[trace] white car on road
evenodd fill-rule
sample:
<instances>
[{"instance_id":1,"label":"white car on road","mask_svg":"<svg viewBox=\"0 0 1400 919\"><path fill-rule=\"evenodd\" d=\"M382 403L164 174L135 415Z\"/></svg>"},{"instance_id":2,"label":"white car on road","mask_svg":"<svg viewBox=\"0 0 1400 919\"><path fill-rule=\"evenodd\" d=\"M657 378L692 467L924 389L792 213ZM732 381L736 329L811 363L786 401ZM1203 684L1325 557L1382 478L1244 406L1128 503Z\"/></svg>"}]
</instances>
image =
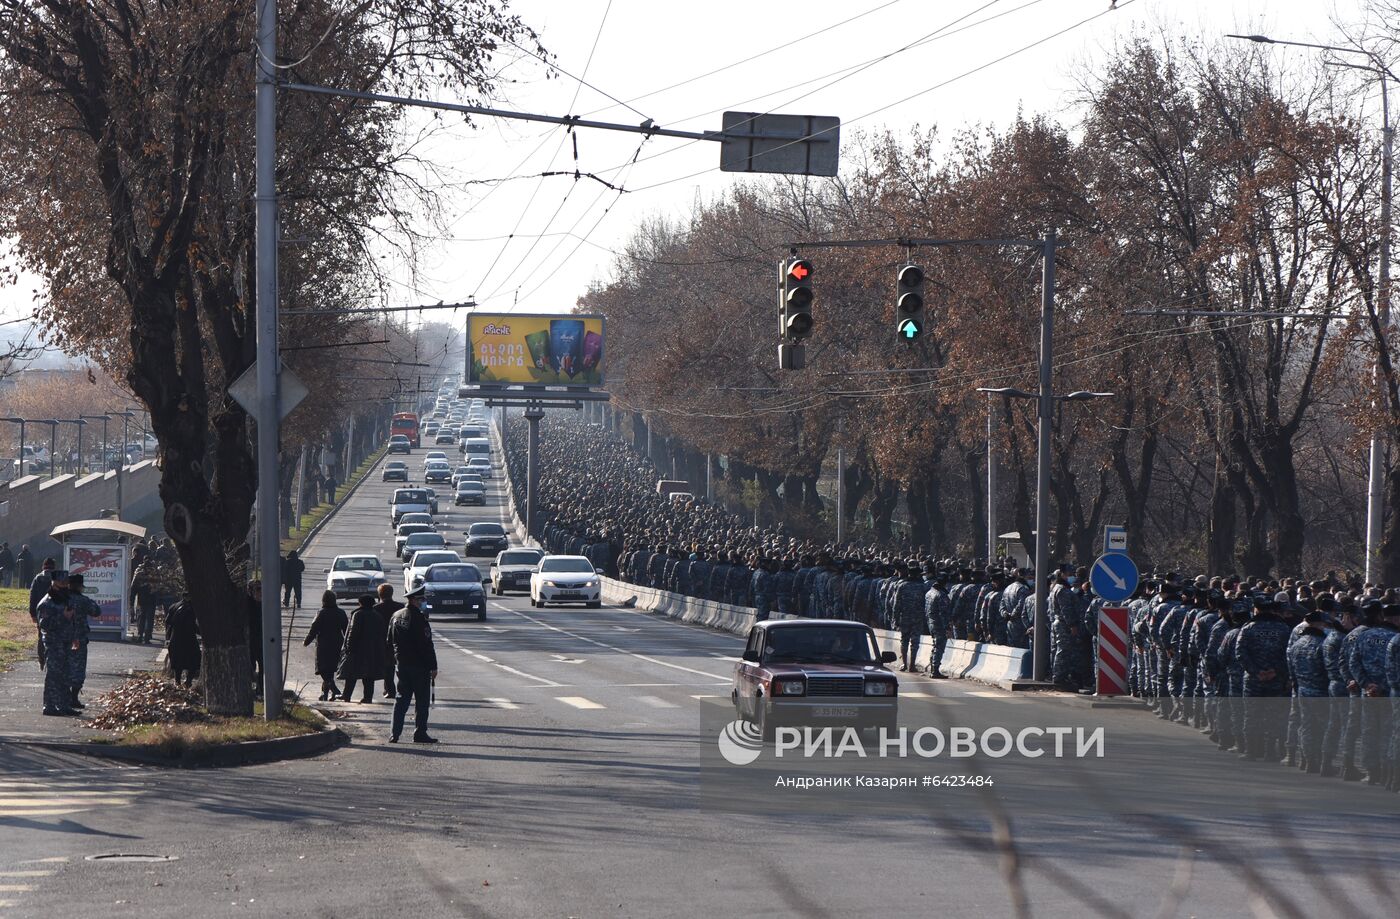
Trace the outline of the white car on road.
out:
<instances>
[{"instance_id":1,"label":"white car on road","mask_svg":"<svg viewBox=\"0 0 1400 919\"><path fill-rule=\"evenodd\" d=\"M601 604L601 581L589 559L581 556L555 555L545 557L540 560L537 571L530 576L530 597L532 606L543 607L550 603L582 603L591 608L598 608Z\"/></svg>"},{"instance_id":2,"label":"white car on road","mask_svg":"<svg viewBox=\"0 0 1400 919\"><path fill-rule=\"evenodd\" d=\"M337 600L356 599L360 596L375 593L380 585L385 582L386 577L379 559L376 555L337 555L329 568L324 569L327 575L326 589L334 593Z\"/></svg>"},{"instance_id":3,"label":"white car on road","mask_svg":"<svg viewBox=\"0 0 1400 919\"><path fill-rule=\"evenodd\" d=\"M437 564L458 564L463 562L457 551L437 549L424 549L414 553L403 569L404 575L404 592L406 593L423 582L426 571L431 566Z\"/></svg>"}]
</instances>

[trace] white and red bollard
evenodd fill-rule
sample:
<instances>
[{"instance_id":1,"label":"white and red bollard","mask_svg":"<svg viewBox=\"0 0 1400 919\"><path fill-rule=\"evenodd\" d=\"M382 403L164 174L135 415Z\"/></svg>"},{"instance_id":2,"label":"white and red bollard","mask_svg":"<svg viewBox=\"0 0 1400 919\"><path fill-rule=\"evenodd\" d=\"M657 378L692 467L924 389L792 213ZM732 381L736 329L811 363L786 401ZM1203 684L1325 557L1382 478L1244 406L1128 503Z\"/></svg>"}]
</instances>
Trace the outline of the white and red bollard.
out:
<instances>
[{"instance_id":1,"label":"white and red bollard","mask_svg":"<svg viewBox=\"0 0 1400 919\"><path fill-rule=\"evenodd\" d=\"M1128 671L1131 648L1128 623L1129 617L1128 608L1120 606L1106 606L1100 609L1098 620L1097 645L1096 694L1101 696L1124 695L1128 693Z\"/></svg>"}]
</instances>

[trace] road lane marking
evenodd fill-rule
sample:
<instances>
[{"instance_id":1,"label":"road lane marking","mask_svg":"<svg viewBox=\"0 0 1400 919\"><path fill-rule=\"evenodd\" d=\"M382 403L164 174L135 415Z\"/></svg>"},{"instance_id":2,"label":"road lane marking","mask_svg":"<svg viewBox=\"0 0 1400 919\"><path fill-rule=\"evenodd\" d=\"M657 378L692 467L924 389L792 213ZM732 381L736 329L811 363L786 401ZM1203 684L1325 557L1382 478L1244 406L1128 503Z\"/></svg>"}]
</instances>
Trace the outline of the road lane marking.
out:
<instances>
[{"instance_id":1,"label":"road lane marking","mask_svg":"<svg viewBox=\"0 0 1400 919\"><path fill-rule=\"evenodd\" d=\"M444 642L455 649L461 652L512 674L538 682L545 686L553 688L560 688L563 684L545 678L532 675L494 660L462 646L450 638L442 636Z\"/></svg>"},{"instance_id":2,"label":"road lane marking","mask_svg":"<svg viewBox=\"0 0 1400 919\"><path fill-rule=\"evenodd\" d=\"M514 710L519 709L519 705L509 700L502 698L488 698L484 700L489 702L502 709L507 710Z\"/></svg>"},{"instance_id":3,"label":"road lane marking","mask_svg":"<svg viewBox=\"0 0 1400 919\"><path fill-rule=\"evenodd\" d=\"M33 885L25 884L0 884L0 892L11 893L29 892L34 889Z\"/></svg>"},{"instance_id":4,"label":"road lane marking","mask_svg":"<svg viewBox=\"0 0 1400 919\"><path fill-rule=\"evenodd\" d=\"M584 710L603 709L605 706L583 697L566 696L568 697L555 697L556 700L579 709Z\"/></svg>"},{"instance_id":5,"label":"road lane marking","mask_svg":"<svg viewBox=\"0 0 1400 919\"><path fill-rule=\"evenodd\" d=\"M700 700L722 698L722 695L702 694L691 694L692 699Z\"/></svg>"},{"instance_id":6,"label":"road lane marking","mask_svg":"<svg viewBox=\"0 0 1400 919\"><path fill-rule=\"evenodd\" d=\"M13 871L0 871L0 878L44 877L53 875L56 872L52 870L15 870Z\"/></svg>"},{"instance_id":7,"label":"road lane marking","mask_svg":"<svg viewBox=\"0 0 1400 919\"><path fill-rule=\"evenodd\" d=\"M656 696L646 695L636 696L637 700L656 708L674 708L678 707L676 704Z\"/></svg>"},{"instance_id":8,"label":"road lane marking","mask_svg":"<svg viewBox=\"0 0 1400 919\"><path fill-rule=\"evenodd\" d=\"M718 680L728 680L724 676L672 663L617 647L550 624L521 612L497 605L502 611L510 613L545 628L606 649L618 653L633 657L654 664Z\"/></svg>"}]
</instances>

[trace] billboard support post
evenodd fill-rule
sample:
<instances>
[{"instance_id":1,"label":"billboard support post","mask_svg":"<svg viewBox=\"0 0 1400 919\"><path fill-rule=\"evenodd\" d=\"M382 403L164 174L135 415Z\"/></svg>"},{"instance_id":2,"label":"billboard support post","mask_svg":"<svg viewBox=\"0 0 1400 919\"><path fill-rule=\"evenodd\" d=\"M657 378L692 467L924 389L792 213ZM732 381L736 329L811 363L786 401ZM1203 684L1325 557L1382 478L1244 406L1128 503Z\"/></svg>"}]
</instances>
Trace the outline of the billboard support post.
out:
<instances>
[{"instance_id":1,"label":"billboard support post","mask_svg":"<svg viewBox=\"0 0 1400 919\"><path fill-rule=\"evenodd\" d=\"M529 426L527 457L527 481L526 524L527 536L538 538L535 528L536 520L538 477L539 422L544 414L543 407L534 406L526 409L524 414Z\"/></svg>"}]
</instances>

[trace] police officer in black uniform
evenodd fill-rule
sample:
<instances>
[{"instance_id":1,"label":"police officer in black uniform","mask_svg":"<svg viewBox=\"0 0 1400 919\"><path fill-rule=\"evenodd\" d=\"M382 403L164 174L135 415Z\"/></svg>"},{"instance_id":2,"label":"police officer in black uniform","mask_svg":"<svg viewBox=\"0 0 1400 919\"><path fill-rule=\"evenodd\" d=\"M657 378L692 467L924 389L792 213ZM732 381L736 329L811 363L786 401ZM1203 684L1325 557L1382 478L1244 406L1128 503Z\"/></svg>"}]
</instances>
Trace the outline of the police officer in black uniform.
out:
<instances>
[{"instance_id":1,"label":"police officer in black uniform","mask_svg":"<svg viewBox=\"0 0 1400 919\"><path fill-rule=\"evenodd\" d=\"M406 594L407 606L394 614L388 627L388 644L397 669L398 693L393 713L391 743L399 741L410 699L416 702L414 743L432 744L439 742L427 733L430 694L438 669L430 624L420 605L426 588L421 585Z\"/></svg>"}]
</instances>

